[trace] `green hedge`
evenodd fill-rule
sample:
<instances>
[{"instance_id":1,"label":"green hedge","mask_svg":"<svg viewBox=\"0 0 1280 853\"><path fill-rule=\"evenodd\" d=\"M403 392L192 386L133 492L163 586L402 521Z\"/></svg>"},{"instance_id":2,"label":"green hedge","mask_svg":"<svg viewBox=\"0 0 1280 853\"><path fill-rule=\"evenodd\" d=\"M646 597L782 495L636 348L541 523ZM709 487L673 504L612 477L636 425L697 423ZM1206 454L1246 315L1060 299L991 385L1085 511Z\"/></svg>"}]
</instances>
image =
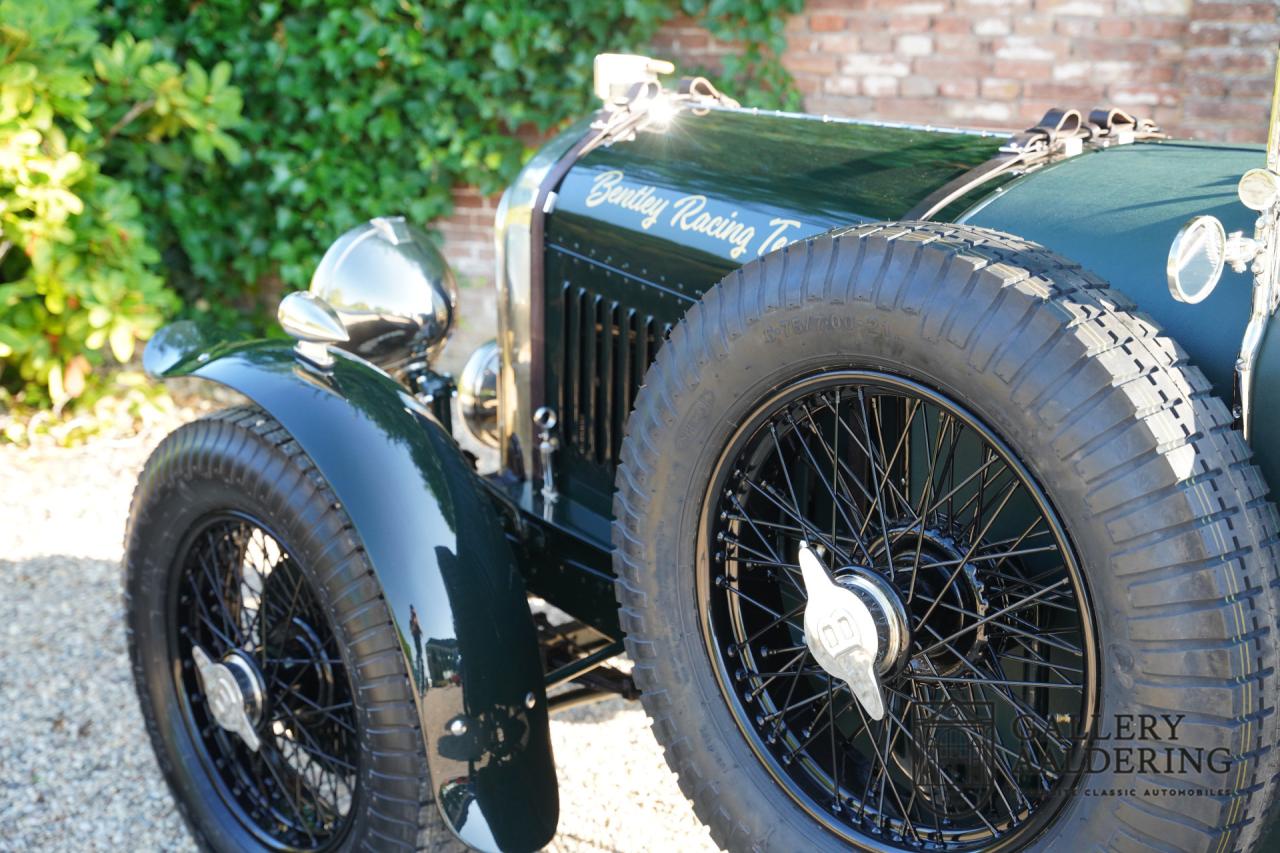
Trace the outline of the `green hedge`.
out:
<instances>
[{"instance_id":1,"label":"green hedge","mask_svg":"<svg viewBox=\"0 0 1280 853\"><path fill-rule=\"evenodd\" d=\"M119 193L117 217L131 229L129 262L117 270L130 285L133 303L117 302L87 318L89 331L53 320L55 305L31 309L37 290L12 290L16 270L0 265L0 357L0 383L11 403L63 403L77 389L55 388L50 365L93 367L103 363L102 320L106 320L106 346L121 358L179 304L220 324L228 335L257 331L282 290L304 286L323 249L339 232L371 216L398 212L424 224L451 211L452 188L469 184L494 193L509 183L541 136L591 109L591 60L600 51L643 50L661 24L682 11L700 20L717 36L746 44L745 55L729 58L719 83L754 106L795 106L798 100L778 59L785 19L803 0L543 0L530 4L502 0L203 0L197 3L156 0L105 0L93 15L91 0L0 0L0 46L39 68L37 87L69 74L71 96L43 95L52 106L41 145L55 147L57 129L69 129L98 194ZM58 39L15 35L38 6L62 22ZM71 246L93 239L76 222L88 215L68 210ZM22 105L0 114L0 147L10 119L25 120ZM127 345L116 324L131 311ZM9 193L11 177L0 171L0 193ZM14 328L28 343L13 346Z\"/></svg>"},{"instance_id":2,"label":"green hedge","mask_svg":"<svg viewBox=\"0 0 1280 853\"><path fill-rule=\"evenodd\" d=\"M105 362L129 362L137 341L147 338L179 304L161 276L153 225L128 178L158 161L212 163L221 156L238 157L239 145L225 132L238 124L239 93L228 85L230 66L219 62L208 72L193 61L180 66L156 56L150 45L124 36L110 44L99 41L93 0L0 0L0 404L60 410L71 400L96 404L108 386L97 379Z\"/></svg>"}]
</instances>

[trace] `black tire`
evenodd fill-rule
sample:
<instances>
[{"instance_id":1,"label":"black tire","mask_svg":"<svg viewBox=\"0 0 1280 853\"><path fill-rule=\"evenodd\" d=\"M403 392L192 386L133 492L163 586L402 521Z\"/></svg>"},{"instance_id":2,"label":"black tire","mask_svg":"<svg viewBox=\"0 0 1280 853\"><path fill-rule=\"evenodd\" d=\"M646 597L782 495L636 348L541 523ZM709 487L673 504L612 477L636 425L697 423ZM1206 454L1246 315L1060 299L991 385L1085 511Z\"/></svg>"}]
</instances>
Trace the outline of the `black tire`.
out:
<instances>
[{"instance_id":1,"label":"black tire","mask_svg":"<svg viewBox=\"0 0 1280 853\"><path fill-rule=\"evenodd\" d=\"M129 651L142 712L160 767L197 844L211 850L286 849L292 837L315 849L437 850L448 835L434 803L415 705L396 632L354 527L321 475L289 434L261 409L242 406L182 426L163 441L147 462L134 495L126 534L125 599ZM279 748L273 768L295 776L263 783L263 816L253 818L226 771L213 768L252 760L230 734L212 725L201 731L195 716L204 699L191 689L192 664L175 653L179 627L196 608L184 580L189 534L211 519L244 519L276 540L281 553L274 570L281 578L286 559L292 579L284 631L292 630L299 595L310 607L311 635L326 644L316 659L326 662L335 711L310 717L313 732L325 732L347 746L352 784L342 790L342 814L324 822L300 808L292 836L285 829L293 814L270 792L308 777L281 759L287 746L259 723L263 757L270 743ZM265 576L257 609L262 614L271 603L272 576ZM268 813L273 804L288 819L282 823ZM330 647L340 654L340 662L329 660Z\"/></svg>"},{"instance_id":2,"label":"black tire","mask_svg":"<svg viewBox=\"0 0 1280 853\"><path fill-rule=\"evenodd\" d=\"M1144 712L1185 714L1177 747L1227 749L1233 757L1226 771L1091 775L1036 837L1017 842L1037 850L1255 850L1275 789L1277 766L1277 514L1225 406L1176 343L1101 280L1060 256L1016 238L961 226L911 223L847 228L801 242L748 264L711 289L674 330L646 377L627 427L616 483L613 538L618 600L643 702L682 788L719 845L732 850L830 849L844 846L776 783L738 725L704 639L695 579L703 505L714 467L737 428L772 391L817 371L860 367L906 377L962 403L1003 439L1047 492L1079 556L1094 613L1101 659L1099 709L1103 718ZM1079 796L1083 786L1122 791L1116 796ZM895 847L889 838L865 839L858 845Z\"/></svg>"}]
</instances>

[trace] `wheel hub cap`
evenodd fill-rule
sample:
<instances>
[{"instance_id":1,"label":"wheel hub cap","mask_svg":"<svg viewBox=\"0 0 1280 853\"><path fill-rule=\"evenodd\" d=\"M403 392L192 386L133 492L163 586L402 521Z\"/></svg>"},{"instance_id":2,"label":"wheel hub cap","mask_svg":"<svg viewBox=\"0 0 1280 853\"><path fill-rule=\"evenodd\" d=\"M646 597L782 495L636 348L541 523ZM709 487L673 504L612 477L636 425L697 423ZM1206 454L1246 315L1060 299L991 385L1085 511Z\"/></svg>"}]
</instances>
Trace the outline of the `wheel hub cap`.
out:
<instances>
[{"instance_id":1,"label":"wheel hub cap","mask_svg":"<svg viewBox=\"0 0 1280 853\"><path fill-rule=\"evenodd\" d=\"M256 752L261 744L254 727L261 718L264 690L260 677L251 663L237 650L225 656L222 662L214 662L199 645L193 647L192 654L201 688L215 722L222 728L239 736L250 749Z\"/></svg>"},{"instance_id":2,"label":"wheel hub cap","mask_svg":"<svg viewBox=\"0 0 1280 853\"><path fill-rule=\"evenodd\" d=\"M869 717L878 721L886 715L880 676L898 667L908 646L908 628L903 607L890 587L877 581L874 575L851 569L838 578L833 578L814 549L803 542L798 556L807 596L803 622L806 645L822 669L845 682Z\"/></svg>"}]
</instances>

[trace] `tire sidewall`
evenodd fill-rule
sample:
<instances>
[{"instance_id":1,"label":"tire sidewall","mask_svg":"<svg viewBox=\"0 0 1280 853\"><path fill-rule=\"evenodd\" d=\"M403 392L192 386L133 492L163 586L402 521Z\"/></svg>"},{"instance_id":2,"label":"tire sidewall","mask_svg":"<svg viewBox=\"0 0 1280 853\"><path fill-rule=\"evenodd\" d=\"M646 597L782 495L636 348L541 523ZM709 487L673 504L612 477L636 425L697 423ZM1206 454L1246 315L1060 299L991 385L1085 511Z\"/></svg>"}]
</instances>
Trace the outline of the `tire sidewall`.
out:
<instances>
[{"instance_id":1,"label":"tire sidewall","mask_svg":"<svg viewBox=\"0 0 1280 853\"><path fill-rule=\"evenodd\" d=\"M1061 520L1078 558L1094 620L1099 723L1151 710L1136 701L1129 634L1128 589L1109 568L1112 543L1103 523L1090 511L1083 476L1048 443L1047 428L1028 407L1014 402L1006 379L971 366L971 349L942 336L923 336L920 315L863 304L802 300L774 309L731 342L729 356L664 367L684 379L678 395L667 396L662 428L648 432L652 470L641 475L646 486L645 527L627 534L636 541L651 541L655 574L640 591L653 602L645 605L646 640L672 658L665 664L662 709L675 731L700 741L691 748L706 753L700 767L714 767L717 773L699 783L733 792L723 809L761 849L800 849L843 845L779 789L751 748L728 707L704 641L697 597L695 560L708 559L697 547L704 500L715 465L736 429L769 394L802 377L840 369L880 370L920 382L964 406L1000 436L1041 486ZM1074 796L1033 844L1040 849L1105 842L1115 823L1100 816L1122 807L1119 800ZM1056 330L1025 328L1009 344L1014 356L1022 346L1028 359ZM1077 782L1093 789L1133 788L1136 777L1107 770ZM710 297L728 302L742 300L743 277L729 278ZM996 299L1038 298L1017 292ZM716 313L705 300L698 310Z\"/></svg>"},{"instance_id":2,"label":"tire sidewall","mask_svg":"<svg viewBox=\"0 0 1280 853\"><path fill-rule=\"evenodd\" d=\"M195 744L174 668L170 631L172 596L183 575L180 561L189 542L189 532L217 513L240 513L259 523L293 558L326 613L349 679L357 671L350 655L350 642L329 602L322 574L333 559L304 520L311 509L303 497L307 490L283 488L284 484L231 458L219 460L223 469L215 475L196 466L174 477L169 469L145 482L136 499L144 504L135 515L127 558L130 605L127 616L131 633L130 647L145 718L156 722L150 727L161 767L177 795L176 799L202 844L218 849L241 850L263 846L263 842L229 804L203 751ZM360 737L357 785L343 838L359 837L369 777L366 716L360 692L353 683L351 691Z\"/></svg>"}]
</instances>

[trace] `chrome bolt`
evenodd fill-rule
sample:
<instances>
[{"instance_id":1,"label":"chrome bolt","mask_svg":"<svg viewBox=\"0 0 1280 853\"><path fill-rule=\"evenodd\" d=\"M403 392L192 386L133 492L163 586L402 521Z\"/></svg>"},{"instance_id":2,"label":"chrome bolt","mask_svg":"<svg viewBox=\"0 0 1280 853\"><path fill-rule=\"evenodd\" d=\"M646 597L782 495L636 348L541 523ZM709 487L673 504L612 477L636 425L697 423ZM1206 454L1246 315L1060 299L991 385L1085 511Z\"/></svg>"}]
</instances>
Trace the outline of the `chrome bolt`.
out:
<instances>
[{"instance_id":1,"label":"chrome bolt","mask_svg":"<svg viewBox=\"0 0 1280 853\"><path fill-rule=\"evenodd\" d=\"M534 709L537 703L535 694L532 692L528 692L525 697L524 702L526 709Z\"/></svg>"},{"instance_id":2,"label":"chrome bolt","mask_svg":"<svg viewBox=\"0 0 1280 853\"><path fill-rule=\"evenodd\" d=\"M462 736L468 731L468 727L466 721L460 717L450 721L448 728L449 733L455 736Z\"/></svg>"}]
</instances>

